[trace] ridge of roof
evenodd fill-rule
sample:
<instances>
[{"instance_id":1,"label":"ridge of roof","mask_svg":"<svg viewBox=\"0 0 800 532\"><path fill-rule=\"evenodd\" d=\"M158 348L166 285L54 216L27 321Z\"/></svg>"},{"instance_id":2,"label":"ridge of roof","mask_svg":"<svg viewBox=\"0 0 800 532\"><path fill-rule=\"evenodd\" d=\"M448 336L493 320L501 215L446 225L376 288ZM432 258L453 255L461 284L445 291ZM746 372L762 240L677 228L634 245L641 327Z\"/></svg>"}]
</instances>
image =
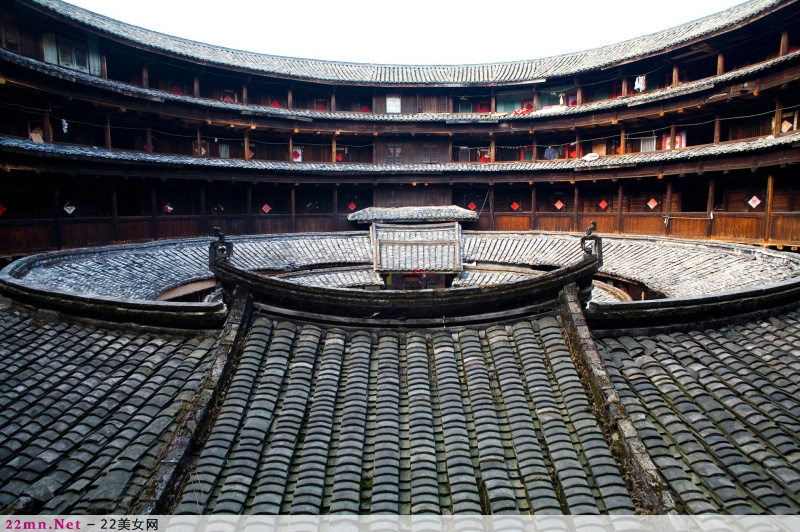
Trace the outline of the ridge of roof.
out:
<instances>
[{"instance_id":1,"label":"ridge of roof","mask_svg":"<svg viewBox=\"0 0 800 532\"><path fill-rule=\"evenodd\" d=\"M363 84L412 85L479 85L530 82L543 78L569 75L658 52L665 49L724 29L791 0L751 0L714 14L657 32L597 48L537 59L466 65L396 65L361 63L295 58L256 53L222 47L164 34L122 22L58 0L26 0L31 4L113 37L127 40L140 45L194 60L292 78L326 82L347 82Z\"/></svg>"}]
</instances>

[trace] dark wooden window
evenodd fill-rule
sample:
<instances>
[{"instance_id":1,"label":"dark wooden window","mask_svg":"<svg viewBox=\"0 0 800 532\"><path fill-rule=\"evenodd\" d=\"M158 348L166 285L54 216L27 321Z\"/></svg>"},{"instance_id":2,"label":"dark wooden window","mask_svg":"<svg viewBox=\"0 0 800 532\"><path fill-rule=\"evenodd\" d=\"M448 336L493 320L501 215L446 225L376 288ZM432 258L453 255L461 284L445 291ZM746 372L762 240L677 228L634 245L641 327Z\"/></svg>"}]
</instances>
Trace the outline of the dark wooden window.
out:
<instances>
[{"instance_id":1,"label":"dark wooden window","mask_svg":"<svg viewBox=\"0 0 800 532\"><path fill-rule=\"evenodd\" d=\"M86 46L67 39L58 38L58 61L61 66L82 71L89 72L88 54Z\"/></svg>"},{"instance_id":2,"label":"dark wooden window","mask_svg":"<svg viewBox=\"0 0 800 532\"><path fill-rule=\"evenodd\" d=\"M387 149L386 164L403 164L402 143L387 143Z\"/></svg>"},{"instance_id":3,"label":"dark wooden window","mask_svg":"<svg viewBox=\"0 0 800 532\"><path fill-rule=\"evenodd\" d=\"M438 145L423 145L422 150L422 162L425 163L430 163L430 164L439 162L438 151Z\"/></svg>"},{"instance_id":4,"label":"dark wooden window","mask_svg":"<svg viewBox=\"0 0 800 532\"><path fill-rule=\"evenodd\" d=\"M402 112L402 99L400 95L396 94L391 94L386 96L386 110L387 114L397 114Z\"/></svg>"}]
</instances>

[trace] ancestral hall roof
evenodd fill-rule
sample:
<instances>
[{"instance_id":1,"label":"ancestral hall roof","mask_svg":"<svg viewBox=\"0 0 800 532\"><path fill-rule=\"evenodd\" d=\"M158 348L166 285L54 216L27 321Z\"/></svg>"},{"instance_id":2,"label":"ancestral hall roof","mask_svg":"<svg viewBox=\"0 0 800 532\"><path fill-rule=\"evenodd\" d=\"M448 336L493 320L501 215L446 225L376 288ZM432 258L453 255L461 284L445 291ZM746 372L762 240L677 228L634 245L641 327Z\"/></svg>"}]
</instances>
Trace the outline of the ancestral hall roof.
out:
<instances>
[{"instance_id":1,"label":"ancestral hall roof","mask_svg":"<svg viewBox=\"0 0 800 532\"><path fill-rule=\"evenodd\" d=\"M671 28L611 45L579 52L538 59L500 63L468 65L441 65L433 66L364 64L283 57L235 50L171 36L124 23L57 0L27 0L30 4L89 27L101 34L125 40L141 46L185 57L193 60L292 78L329 82L395 85L467 85L517 83L558 76L565 76L604 67L630 59L659 52L670 47L708 36L786 3L780 0L752 0L723 11Z\"/></svg>"},{"instance_id":2,"label":"ancestral hall roof","mask_svg":"<svg viewBox=\"0 0 800 532\"><path fill-rule=\"evenodd\" d=\"M457 221L473 221L478 219L478 213L455 205L447 206L393 207L370 207L348 214L348 220L360 223L385 222L434 222Z\"/></svg>"},{"instance_id":3,"label":"ancestral hall roof","mask_svg":"<svg viewBox=\"0 0 800 532\"><path fill-rule=\"evenodd\" d=\"M421 271L443 273L460 273L462 269L462 253L461 228L458 222L449 223L404 225L394 224L372 224L370 235L375 270L381 272L389 272L410 273L414 271Z\"/></svg>"}]
</instances>

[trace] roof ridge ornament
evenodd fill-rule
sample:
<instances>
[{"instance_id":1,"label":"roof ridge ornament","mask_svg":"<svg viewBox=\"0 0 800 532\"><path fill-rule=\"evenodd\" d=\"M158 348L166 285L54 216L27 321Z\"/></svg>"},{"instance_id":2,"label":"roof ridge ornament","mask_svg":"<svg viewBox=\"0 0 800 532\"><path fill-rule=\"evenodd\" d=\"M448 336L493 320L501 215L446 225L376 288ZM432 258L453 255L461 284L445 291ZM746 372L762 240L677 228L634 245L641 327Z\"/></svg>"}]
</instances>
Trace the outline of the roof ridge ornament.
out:
<instances>
[{"instance_id":1,"label":"roof ridge ornament","mask_svg":"<svg viewBox=\"0 0 800 532\"><path fill-rule=\"evenodd\" d=\"M593 255L599 260L602 266L602 240L600 236L593 234L597 229L597 225L595 220L592 220L590 226L586 228L585 235L580 238L580 245L581 251L586 254ZM586 245L587 241L592 241L594 245Z\"/></svg>"},{"instance_id":2,"label":"roof ridge ornament","mask_svg":"<svg viewBox=\"0 0 800 532\"><path fill-rule=\"evenodd\" d=\"M233 255L233 242L225 241L225 236L220 227L213 227L213 236L218 238L215 240L211 240L209 248L209 265L212 266L218 261L228 261Z\"/></svg>"}]
</instances>

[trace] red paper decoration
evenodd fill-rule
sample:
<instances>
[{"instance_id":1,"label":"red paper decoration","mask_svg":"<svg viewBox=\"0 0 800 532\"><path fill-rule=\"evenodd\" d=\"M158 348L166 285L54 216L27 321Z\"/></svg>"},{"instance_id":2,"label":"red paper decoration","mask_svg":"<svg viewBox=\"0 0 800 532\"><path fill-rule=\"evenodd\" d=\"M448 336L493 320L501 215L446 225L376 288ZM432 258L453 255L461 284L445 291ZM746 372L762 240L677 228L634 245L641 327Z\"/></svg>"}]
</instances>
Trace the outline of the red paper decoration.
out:
<instances>
[{"instance_id":1,"label":"red paper decoration","mask_svg":"<svg viewBox=\"0 0 800 532\"><path fill-rule=\"evenodd\" d=\"M272 107L281 107L280 103L276 100L273 100L271 104Z\"/></svg>"},{"instance_id":2,"label":"red paper decoration","mask_svg":"<svg viewBox=\"0 0 800 532\"><path fill-rule=\"evenodd\" d=\"M6 207L1 204L0 205L0 216L7 210Z\"/></svg>"},{"instance_id":3,"label":"red paper decoration","mask_svg":"<svg viewBox=\"0 0 800 532\"><path fill-rule=\"evenodd\" d=\"M560 210L566 205L560 200L559 200L555 202L554 205L558 210Z\"/></svg>"},{"instance_id":4,"label":"red paper decoration","mask_svg":"<svg viewBox=\"0 0 800 532\"><path fill-rule=\"evenodd\" d=\"M261 207L261 211L265 213L266 214L267 214L273 209L266 203Z\"/></svg>"},{"instance_id":5,"label":"red paper decoration","mask_svg":"<svg viewBox=\"0 0 800 532\"><path fill-rule=\"evenodd\" d=\"M169 213L173 212L174 208L171 206L172 205L168 203L163 205L163 210L165 213Z\"/></svg>"},{"instance_id":6,"label":"red paper decoration","mask_svg":"<svg viewBox=\"0 0 800 532\"><path fill-rule=\"evenodd\" d=\"M370 111L371 110L367 107L365 106L360 110L364 113L369 113Z\"/></svg>"},{"instance_id":7,"label":"red paper decoration","mask_svg":"<svg viewBox=\"0 0 800 532\"><path fill-rule=\"evenodd\" d=\"M599 204L600 208L604 210L608 205L608 203L604 200L602 200Z\"/></svg>"},{"instance_id":8,"label":"red paper decoration","mask_svg":"<svg viewBox=\"0 0 800 532\"><path fill-rule=\"evenodd\" d=\"M326 109L327 108L323 105L319 105L318 107L317 105L317 110L320 111L325 111Z\"/></svg>"},{"instance_id":9,"label":"red paper decoration","mask_svg":"<svg viewBox=\"0 0 800 532\"><path fill-rule=\"evenodd\" d=\"M648 201L647 205L651 210L658 206L659 202L657 201L653 198L652 198Z\"/></svg>"},{"instance_id":10,"label":"red paper decoration","mask_svg":"<svg viewBox=\"0 0 800 532\"><path fill-rule=\"evenodd\" d=\"M253 151L251 149L248 154L248 156L250 159L254 158L254 154L255 155Z\"/></svg>"},{"instance_id":11,"label":"red paper decoration","mask_svg":"<svg viewBox=\"0 0 800 532\"><path fill-rule=\"evenodd\" d=\"M525 105L525 109L529 111L533 110L533 105L529 103Z\"/></svg>"},{"instance_id":12,"label":"red paper decoration","mask_svg":"<svg viewBox=\"0 0 800 532\"><path fill-rule=\"evenodd\" d=\"M474 202L470 202L468 206L469 210L474 211L476 208L476 204Z\"/></svg>"},{"instance_id":13,"label":"red paper decoration","mask_svg":"<svg viewBox=\"0 0 800 532\"><path fill-rule=\"evenodd\" d=\"M515 201L509 206L513 209L511 210L517 211L520 207L520 205Z\"/></svg>"},{"instance_id":14,"label":"red paper decoration","mask_svg":"<svg viewBox=\"0 0 800 532\"><path fill-rule=\"evenodd\" d=\"M758 197L754 195L748 202L748 203L754 210L761 202L761 201Z\"/></svg>"},{"instance_id":15,"label":"red paper decoration","mask_svg":"<svg viewBox=\"0 0 800 532\"><path fill-rule=\"evenodd\" d=\"M300 158L300 152L296 151L293 151L293 158L296 159Z\"/></svg>"},{"instance_id":16,"label":"red paper decoration","mask_svg":"<svg viewBox=\"0 0 800 532\"><path fill-rule=\"evenodd\" d=\"M178 87L173 87L171 90L172 93L177 94L182 94L182 90Z\"/></svg>"},{"instance_id":17,"label":"red paper decoration","mask_svg":"<svg viewBox=\"0 0 800 532\"><path fill-rule=\"evenodd\" d=\"M343 155L341 153L337 153L336 158L337 161L341 162L343 159Z\"/></svg>"},{"instance_id":18,"label":"red paper decoration","mask_svg":"<svg viewBox=\"0 0 800 532\"><path fill-rule=\"evenodd\" d=\"M484 156L483 155L480 159L480 162L484 163L489 162L491 161L490 157Z\"/></svg>"},{"instance_id":19,"label":"red paper decoration","mask_svg":"<svg viewBox=\"0 0 800 532\"><path fill-rule=\"evenodd\" d=\"M354 211L356 209L357 205L353 202L352 202L348 205L348 209L351 211Z\"/></svg>"}]
</instances>

